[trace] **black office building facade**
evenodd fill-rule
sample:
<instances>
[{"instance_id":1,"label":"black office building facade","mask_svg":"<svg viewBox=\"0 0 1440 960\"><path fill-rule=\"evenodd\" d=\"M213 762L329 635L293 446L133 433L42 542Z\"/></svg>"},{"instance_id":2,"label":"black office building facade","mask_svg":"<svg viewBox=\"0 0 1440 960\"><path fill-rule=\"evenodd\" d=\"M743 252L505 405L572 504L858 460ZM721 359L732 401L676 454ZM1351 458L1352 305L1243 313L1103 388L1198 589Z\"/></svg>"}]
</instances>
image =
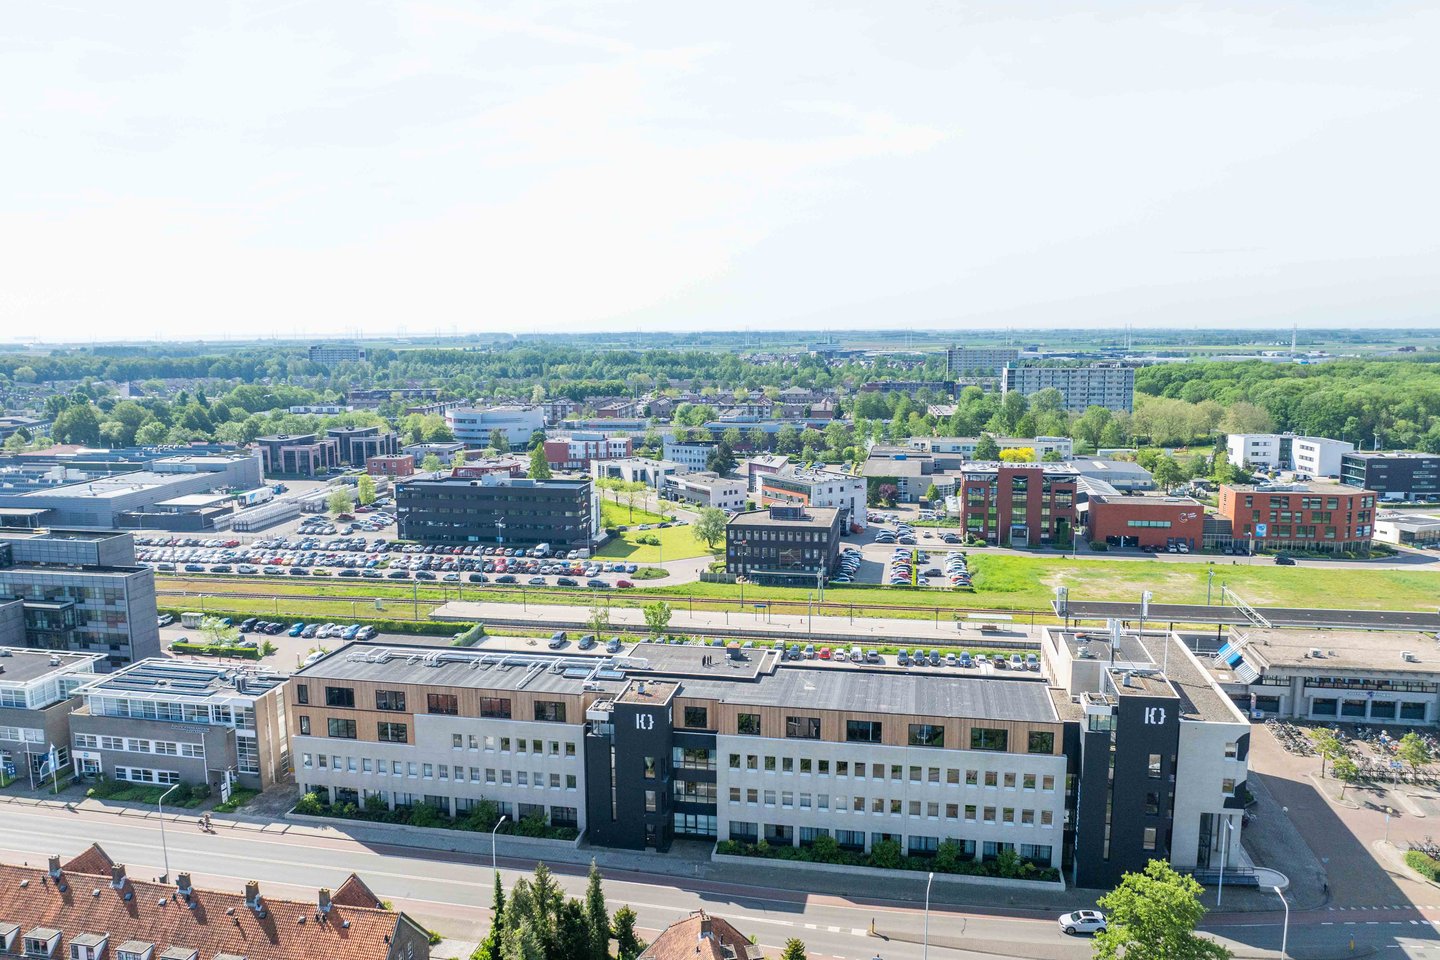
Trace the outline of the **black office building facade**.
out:
<instances>
[{"instance_id":1,"label":"black office building facade","mask_svg":"<svg viewBox=\"0 0 1440 960\"><path fill-rule=\"evenodd\" d=\"M488 473L478 478L463 476L418 476L396 485L396 513L400 538L419 542L456 545L480 543L522 547L545 543L557 548L590 548L598 531L595 526L598 515L590 479L535 480Z\"/></svg>"},{"instance_id":2,"label":"black office building facade","mask_svg":"<svg viewBox=\"0 0 1440 960\"><path fill-rule=\"evenodd\" d=\"M774 585L815 586L818 580L828 580L836 568L842 533L843 511L836 508L775 505L766 509L739 513L730 519L726 529L726 572L758 583Z\"/></svg>"},{"instance_id":3,"label":"black office building facade","mask_svg":"<svg viewBox=\"0 0 1440 960\"><path fill-rule=\"evenodd\" d=\"M1410 501L1440 499L1440 454L1413 452L1354 452L1344 454L1341 459L1341 483L1348 485L1374 491L1378 500Z\"/></svg>"}]
</instances>

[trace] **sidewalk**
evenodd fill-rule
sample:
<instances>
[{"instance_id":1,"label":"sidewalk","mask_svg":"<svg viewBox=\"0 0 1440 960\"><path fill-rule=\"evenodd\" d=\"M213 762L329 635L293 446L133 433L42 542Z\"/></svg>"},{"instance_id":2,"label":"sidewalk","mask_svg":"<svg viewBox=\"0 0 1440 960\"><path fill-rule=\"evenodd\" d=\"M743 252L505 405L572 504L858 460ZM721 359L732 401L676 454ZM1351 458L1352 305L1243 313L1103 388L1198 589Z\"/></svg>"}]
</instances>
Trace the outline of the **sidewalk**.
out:
<instances>
[{"instance_id":1,"label":"sidewalk","mask_svg":"<svg viewBox=\"0 0 1440 960\"><path fill-rule=\"evenodd\" d=\"M913 645L981 648L1014 646L1034 647L1029 618L1020 616L999 632L981 634L975 627L958 627L954 613L941 609L938 619L858 618L771 613L764 608L754 612L689 611L682 597L673 601L669 632L788 641L834 638L834 642L859 641L861 645ZM551 605L450 601L433 611L432 619L577 630L588 628L589 607L578 605ZM611 625L627 632L648 632L642 608L612 606L609 612Z\"/></svg>"}]
</instances>

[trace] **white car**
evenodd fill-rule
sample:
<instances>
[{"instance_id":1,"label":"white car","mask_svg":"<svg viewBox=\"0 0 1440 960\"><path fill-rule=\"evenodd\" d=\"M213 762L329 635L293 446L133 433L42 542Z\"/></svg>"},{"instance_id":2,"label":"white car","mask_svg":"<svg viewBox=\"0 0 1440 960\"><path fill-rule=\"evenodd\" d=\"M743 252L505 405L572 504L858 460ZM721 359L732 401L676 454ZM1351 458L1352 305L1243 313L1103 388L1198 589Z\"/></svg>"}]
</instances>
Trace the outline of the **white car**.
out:
<instances>
[{"instance_id":1,"label":"white car","mask_svg":"<svg viewBox=\"0 0 1440 960\"><path fill-rule=\"evenodd\" d=\"M1103 913L1093 910L1082 910L1061 915L1058 919L1059 926L1066 935L1073 935L1081 933L1098 933L1106 930L1106 921Z\"/></svg>"}]
</instances>

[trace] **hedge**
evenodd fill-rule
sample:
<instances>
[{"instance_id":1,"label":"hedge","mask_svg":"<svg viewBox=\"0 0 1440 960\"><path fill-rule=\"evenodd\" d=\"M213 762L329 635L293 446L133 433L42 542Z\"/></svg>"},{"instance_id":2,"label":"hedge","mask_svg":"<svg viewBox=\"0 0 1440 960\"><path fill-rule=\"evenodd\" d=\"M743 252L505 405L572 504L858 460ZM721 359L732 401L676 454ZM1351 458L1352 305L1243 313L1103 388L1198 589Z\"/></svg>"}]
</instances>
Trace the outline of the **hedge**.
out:
<instances>
[{"instance_id":1,"label":"hedge","mask_svg":"<svg viewBox=\"0 0 1440 960\"><path fill-rule=\"evenodd\" d=\"M171 645L170 649L175 652L190 653L203 656L230 657L245 659L260 660L262 653L260 647L243 647L231 645L211 644L177 641Z\"/></svg>"},{"instance_id":2,"label":"hedge","mask_svg":"<svg viewBox=\"0 0 1440 960\"><path fill-rule=\"evenodd\" d=\"M341 618L328 613L315 617L290 613L265 615L231 613L227 614L217 611L210 611L216 615L229 615L233 618L247 618L254 615L258 618L284 622L333 622L351 624L369 625L379 632L415 635L452 636L456 633L469 628L463 622L437 621L404 621L347 617ZM178 618L183 608L160 608L159 613L169 613Z\"/></svg>"},{"instance_id":3,"label":"hedge","mask_svg":"<svg viewBox=\"0 0 1440 960\"><path fill-rule=\"evenodd\" d=\"M533 813L516 820L508 818L496 828L499 816L498 807L491 801L483 800L467 813L457 818L448 817L438 808L424 804L390 809L378 795L372 795L361 804L348 803L327 804L313 791L302 796L293 809L296 814L421 827L427 827L486 833L495 828L499 834L568 841L575 840L579 834L574 827L548 825L543 814Z\"/></svg>"},{"instance_id":4,"label":"hedge","mask_svg":"<svg viewBox=\"0 0 1440 960\"><path fill-rule=\"evenodd\" d=\"M1004 851L994 862L962 859L959 844L952 840L943 841L933 857L904 856L898 841L884 841L874 845L870 854L842 849L832 836L820 836L811 846L772 845L763 839L753 844L741 841L727 840L717 844L716 852L725 855L777 859L806 862L974 876L1047 881L1059 880L1059 872L1052 867L1041 867L1021 859L1011 850Z\"/></svg>"},{"instance_id":5,"label":"hedge","mask_svg":"<svg viewBox=\"0 0 1440 960\"><path fill-rule=\"evenodd\" d=\"M1406 864L1427 880L1434 881L1440 880L1440 861L1418 850L1410 850L1405 853L1404 858Z\"/></svg>"}]
</instances>

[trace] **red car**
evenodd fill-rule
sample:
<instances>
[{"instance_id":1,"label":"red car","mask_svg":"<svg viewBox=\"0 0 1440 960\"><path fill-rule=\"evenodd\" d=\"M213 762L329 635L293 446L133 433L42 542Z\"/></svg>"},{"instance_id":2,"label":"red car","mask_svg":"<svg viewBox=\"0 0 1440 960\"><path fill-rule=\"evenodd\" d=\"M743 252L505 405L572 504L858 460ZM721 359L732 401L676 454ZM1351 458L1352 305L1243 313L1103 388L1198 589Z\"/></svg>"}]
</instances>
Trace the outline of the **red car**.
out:
<instances>
[{"instance_id":1,"label":"red car","mask_svg":"<svg viewBox=\"0 0 1440 960\"><path fill-rule=\"evenodd\" d=\"M631 588L635 585L629 580L622 579L615 582L615 586L618 588Z\"/></svg>"}]
</instances>

